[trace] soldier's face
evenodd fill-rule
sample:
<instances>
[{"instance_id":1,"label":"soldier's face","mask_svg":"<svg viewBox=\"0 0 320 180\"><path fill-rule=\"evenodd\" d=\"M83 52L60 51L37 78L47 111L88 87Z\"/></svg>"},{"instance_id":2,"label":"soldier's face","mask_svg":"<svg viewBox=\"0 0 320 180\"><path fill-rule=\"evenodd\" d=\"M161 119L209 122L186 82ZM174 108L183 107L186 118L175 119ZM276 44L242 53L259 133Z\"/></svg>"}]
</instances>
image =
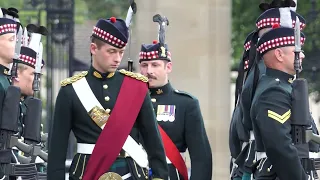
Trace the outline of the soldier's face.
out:
<instances>
[{"instance_id":1,"label":"soldier's face","mask_svg":"<svg viewBox=\"0 0 320 180\"><path fill-rule=\"evenodd\" d=\"M140 68L141 74L148 77L149 79L149 87L153 88L160 87L168 83L168 75L172 70L172 64L173 63L162 60L154 60L152 61L142 61L140 64Z\"/></svg>"},{"instance_id":2,"label":"soldier's face","mask_svg":"<svg viewBox=\"0 0 320 180\"><path fill-rule=\"evenodd\" d=\"M28 96L32 96L33 94L32 86L34 78L34 68L30 67L31 66L24 65L24 68L18 70L18 78L14 81L14 85L19 87L21 89L21 93Z\"/></svg>"},{"instance_id":3,"label":"soldier's face","mask_svg":"<svg viewBox=\"0 0 320 180\"><path fill-rule=\"evenodd\" d=\"M115 72L119 66L123 57L124 52L125 48L120 49L105 43L99 47L95 43L91 43L91 51L93 58L93 67L97 69L99 71L103 73L108 72Z\"/></svg>"},{"instance_id":4,"label":"soldier's face","mask_svg":"<svg viewBox=\"0 0 320 180\"><path fill-rule=\"evenodd\" d=\"M16 34L14 33L9 33L1 35L0 36L0 60L1 58L4 62L9 64L10 63L13 61L14 54L16 41Z\"/></svg>"}]
</instances>

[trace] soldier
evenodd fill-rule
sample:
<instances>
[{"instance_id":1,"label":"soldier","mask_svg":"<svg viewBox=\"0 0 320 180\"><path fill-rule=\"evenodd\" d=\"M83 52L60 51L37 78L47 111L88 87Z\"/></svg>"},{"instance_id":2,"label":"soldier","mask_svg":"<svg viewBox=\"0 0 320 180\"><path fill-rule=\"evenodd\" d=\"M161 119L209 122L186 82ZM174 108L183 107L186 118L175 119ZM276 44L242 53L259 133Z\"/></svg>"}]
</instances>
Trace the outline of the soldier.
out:
<instances>
[{"instance_id":1,"label":"soldier","mask_svg":"<svg viewBox=\"0 0 320 180\"><path fill-rule=\"evenodd\" d=\"M246 130L246 131L250 132L250 139L247 146L244 149L239 156L238 159L245 159L243 180L250 179L253 168L253 164L256 162L255 157L255 138L253 132L252 125L252 121L250 117L250 112L252 100L255 90L258 84L258 80L265 72L265 65L263 60L259 54L256 55L258 56L250 57L249 58L250 63L255 63L251 67L246 80L243 87L241 95L240 102L243 114L243 124ZM256 47L255 43L258 39L260 37L271 29L272 25L280 22L280 13L282 8L271 8L260 15L256 21L256 25L257 29L256 32L258 36L253 36L253 38L251 41L251 47L253 51L256 51ZM304 18L295 12L294 11L290 11L292 17L298 16L301 21L301 29L304 29L306 25ZM294 20L291 25L294 26Z\"/></svg>"},{"instance_id":2,"label":"soldier","mask_svg":"<svg viewBox=\"0 0 320 180\"><path fill-rule=\"evenodd\" d=\"M77 153L74 157L69 172L69 178L75 180L87 180L111 178L131 180L144 179L148 178L148 162L153 171L153 180L168 179L168 172L163 145L161 141L150 97L147 86L148 79L142 75L122 70L117 70L122 59L123 55L128 39L128 28L123 20L112 17L108 19L100 19L94 28L91 38L90 51L92 55L92 63L89 70L76 75L63 81L56 101L53 125L49 133L48 162L48 180L56 180L65 178L65 164L69 133L72 130L77 140ZM140 156L143 149L137 142L141 142L143 140L148 157Z\"/></svg>"},{"instance_id":3,"label":"soldier","mask_svg":"<svg viewBox=\"0 0 320 180\"><path fill-rule=\"evenodd\" d=\"M13 19L9 19L4 17L8 12L9 11L1 7L0 14L0 85L1 83L0 92L0 98L2 103L3 96L5 91L10 84L8 77L9 68L9 64L12 63L15 51L16 37L17 24L16 23Z\"/></svg>"},{"instance_id":4,"label":"soldier","mask_svg":"<svg viewBox=\"0 0 320 180\"><path fill-rule=\"evenodd\" d=\"M17 77L13 78L13 82L12 80L13 85L19 87L21 90L22 97L21 98L21 107L20 105L21 110L21 114L19 123L23 124L23 117L25 116L27 107L26 107L24 99L28 97L33 95L32 82L33 84L34 75L35 61L29 61L29 57L31 60L35 60L36 58L37 53L31 48L26 46L22 46L21 49L20 59L17 62ZM19 126L20 135L23 136L23 131L22 126L23 125Z\"/></svg>"},{"instance_id":5,"label":"soldier","mask_svg":"<svg viewBox=\"0 0 320 180\"><path fill-rule=\"evenodd\" d=\"M15 50L16 38L17 25L15 21L11 19L5 18L5 16L8 12L8 10L4 8L1 8L0 11L0 112L2 111L3 103L5 95L5 92L10 84L10 82L8 78L9 68L9 64L12 63L14 55ZM1 169L0 175L1 179L3 176L3 172ZM0 118L0 123L2 120L0 116Z\"/></svg>"},{"instance_id":6,"label":"soldier","mask_svg":"<svg viewBox=\"0 0 320 180\"><path fill-rule=\"evenodd\" d=\"M269 178L276 179L295 179L304 180L309 178L303 168L299 158L297 149L293 144L291 137L291 95L292 88L291 84L295 74L294 63L294 40L294 28L278 27L281 25L275 23L272 30L263 35L258 42L257 46L260 54L263 58L266 66L266 74L261 77L253 99L251 111L251 118L253 122L254 133L256 141L256 145L258 166L254 176L256 180ZM305 39L303 33L301 33L301 41L303 45ZM304 57L304 54L300 52L300 63Z\"/></svg>"},{"instance_id":7,"label":"soldier","mask_svg":"<svg viewBox=\"0 0 320 180\"><path fill-rule=\"evenodd\" d=\"M235 163L235 161L242 149L246 145L249 140L248 132L246 132L244 126L243 128L242 120L243 116L239 102L239 98L238 98L241 93L243 84L245 77L248 72L247 71L249 67L249 53L251 41L252 35L253 37L254 31L247 36L247 37L244 43L244 50L243 57L240 63L238 71L238 76L236 81L235 104L235 108L232 117L229 130L229 145L231 156L231 171L230 176L231 174L231 179L236 180L241 180L241 179L243 172L242 167L237 165L238 164L243 165L243 162L239 162Z\"/></svg>"},{"instance_id":8,"label":"soldier","mask_svg":"<svg viewBox=\"0 0 320 180\"><path fill-rule=\"evenodd\" d=\"M191 179L211 180L212 174L212 158L211 149L205 129L202 116L197 98L196 98L188 93L173 88L168 79L168 75L172 69L171 55L166 44L163 46L155 40L153 44L143 44L141 48L140 57L140 69L142 74L148 77L149 81L149 89L157 119L164 144L166 152L169 170L170 180L186 179L188 178L183 176L183 168L174 162L184 160L185 158L183 154L188 148L191 160ZM182 158L175 157L174 159L170 159L173 150L172 149L181 154ZM168 142L175 144L172 146L167 146ZM161 56L161 52L165 52L165 56Z\"/></svg>"},{"instance_id":9,"label":"soldier","mask_svg":"<svg viewBox=\"0 0 320 180\"><path fill-rule=\"evenodd\" d=\"M39 28L32 24L27 27L35 27L32 29L37 31L37 33L31 31L31 36L33 36L29 42L28 33L26 29L25 29L23 41L20 53L19 58L14 60L15 65L11 71L12 81L13 85L19 87L21 91L20 113L19 120L19 128L20 136L24 137L24 131L23 131L25 116L26 118L27 108L34 108L32 107L27 107L26 101L28 100L28 97L34 96L33 81L34 83L35 70L37 58L41 58L42 52L42 47L40 50L41 42L41 35L40 33L44 34L43 32L39 32ZM41 160L36 166L43 167L43 161ZM42 59L41 68L44 66L44 62ZM39 157L37 157L36 160L39 161ZM44 29L41 31L47 31ZM41 167L37 169L42 169ZM39 129L42 127L38 127Z\"/></svg>"}]
</instances>

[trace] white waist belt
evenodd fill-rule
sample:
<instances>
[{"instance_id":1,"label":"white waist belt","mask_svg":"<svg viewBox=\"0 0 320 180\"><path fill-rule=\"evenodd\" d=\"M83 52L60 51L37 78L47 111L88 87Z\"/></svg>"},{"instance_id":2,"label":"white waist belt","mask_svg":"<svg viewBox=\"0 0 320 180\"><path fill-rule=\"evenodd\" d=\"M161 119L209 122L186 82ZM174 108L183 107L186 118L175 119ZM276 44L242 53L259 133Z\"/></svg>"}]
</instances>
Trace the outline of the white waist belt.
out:
<instances>
[{"instance_id":1,"label":"white waist belt","mask_svg":"<svg viewBox=\"0 0 320 180\"><path fill-rule=\"evenodd\" d=\"M95 146L95 144L89 144L81 143L77 143L77 153L82 154L86 154L91 155ZM119 154L120 156L120 153Z\"/></svg>"},{"instance_id":2,"label":"white waist belt","mask_svg":"<svg viewBox=\"0 0 320 180\"><path fill-rule=\"evenodd\" d=\"M186 161L185 152L182 152L180 153L183 160ZM167 164L172 164L172 163L166 155L166 158Z\"/></svg>"},{"instance_id":3,"label":"white waist belt","mask_svg":"<svg viewBox=\"0 0 320 180\"><path fill-rule=\"evenodd\" d=\"M77 143L77 153L84 154L92 154L93 150L95 146L95 144L89 144L81 143Z\"/></svg>"},{"instance_id":4,"label":"white waist belt","mask_svg":"<svg viewBox=\"0 0 320 180\"><path fill-rule=\"evenodd\" d=\"M250 131L250 140L255 140L254 134L253 131Z\"/></svg>"}]
</instances>

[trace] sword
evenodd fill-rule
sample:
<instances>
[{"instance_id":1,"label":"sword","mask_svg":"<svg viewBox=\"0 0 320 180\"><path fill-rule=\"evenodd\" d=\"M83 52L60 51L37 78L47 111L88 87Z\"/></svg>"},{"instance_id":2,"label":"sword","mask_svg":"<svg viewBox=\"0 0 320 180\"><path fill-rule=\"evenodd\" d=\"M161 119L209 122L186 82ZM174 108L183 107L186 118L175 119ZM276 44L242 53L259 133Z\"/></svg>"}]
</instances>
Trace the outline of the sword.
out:
<instances>
[{"instance_id":1,"label":"sword","mask_svg":"<svg viewBox=\"0 0 320 180\"><path fill-rule=\"evenodd\" d=\"M129 0L130 4L130 6L127 13L126 19L125 22L126 20L126 25L130 32L129 35L129 39L128 56L128 71L134 72L133 71L133 61L130 57L131 51L131 44L132 40L131 42L132 29L130 29L130 27L132 20L133 15L136 14L137 10L137 6L134 0Z\"/></svg>"}]
</instances>

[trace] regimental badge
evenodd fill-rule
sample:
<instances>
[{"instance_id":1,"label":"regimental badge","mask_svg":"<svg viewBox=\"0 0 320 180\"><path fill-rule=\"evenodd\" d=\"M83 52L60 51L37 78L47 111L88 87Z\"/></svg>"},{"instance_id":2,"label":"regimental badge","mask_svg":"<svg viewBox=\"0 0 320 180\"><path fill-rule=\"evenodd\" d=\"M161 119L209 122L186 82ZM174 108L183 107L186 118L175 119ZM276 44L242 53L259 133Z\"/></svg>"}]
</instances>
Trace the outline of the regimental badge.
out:
<instances>
[{"instance_id":1,"label":"regimental badge","mask_svg":"<svg viewBox=\"0 0 320 180\"><path fill-rule=\"evenodd\" d=\"M175 107L176 109L175 105L158 105L157 110L157 121L161 121L168 122L166 121L173 122L175 119Z\"/></svg>"},{"instance_id":2,"label":"regimental badge","mask_svg":"<svg viewBox=\"0 0 320 180\"><path fill-rule=\"evenodd\" d=\"M162 89L158 89L156 92L158 95L163 93L163 90Z\"/></svg>"},{"instance_id":3,"label":"regimental badge","mask_svg":"<svg viewBox=\"0 0 320 180\"><path fill-rule=\"evenodd\" d=\"M161 57L167 58L166 57L166 51L165 47L162 46L160 47L161 51Z\"/></svg>"},{"instance_id":4,"label":"regimental badge","mask_svg":"<svg viewBox=\"0 0 320 180\"><path fill-rule=\"evenodd\" d=\"M9 75L9 71L6 69L5 68L4 73L5 75Z\"/></svg>"}]
</instances>

